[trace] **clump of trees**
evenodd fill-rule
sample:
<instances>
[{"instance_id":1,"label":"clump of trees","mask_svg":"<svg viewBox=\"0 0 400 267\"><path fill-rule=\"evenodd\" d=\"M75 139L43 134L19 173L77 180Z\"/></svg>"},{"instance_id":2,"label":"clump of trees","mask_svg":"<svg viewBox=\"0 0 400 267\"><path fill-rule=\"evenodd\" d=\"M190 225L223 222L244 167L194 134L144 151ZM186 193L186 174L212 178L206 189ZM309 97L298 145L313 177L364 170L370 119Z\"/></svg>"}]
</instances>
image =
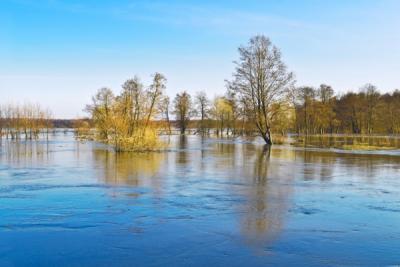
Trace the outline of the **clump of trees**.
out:
<instances>
[{"instance_id":1,"label":"clump of trees","mask_svg":"<svg viewBox=\"0 0 400 267\"><path fill-rule=\"evenodd\" d=\"M28 140L38 139L41 133L48 138L50 130L53 126L52 119L52 114L50 110L42 108L40 105L36 104L27 103L22 105L17 105L11 104L0 106L0 138L5 137L6 139L17 140L23 139Z\"/></svg>"},{"instance_id":2,"label":"clump of trees","mask_svg":"<svg viewBox=\"0 0 400 267\"><path fill-rule=\"evenodd\" d=\"M390 93L381 94L374 85L366 84L358 92L350 91L341 95L336 94L330 86L322 85L317 89L310 87L301 87L296 90L297 94L294 105L296 111L295 132L303 134L323 134L327 133L368 134L400 134L400 91L396 90Z\"/></svg>"},{"instance_id":3,"label":"clump of trees","mask_svg":"<svg viewBox=\"0 0 400 267\"><path fill-rule=\"evenodd\" d=\"M160 113L160 108L165 102L161 101L163 92L166 86L166 79L161 73L155 73L152 77L152 82L149 86L145 87L137 76L132 79L127 80L122 86L122 90L119 95L115 95L110 88L101 88L92 99L92 103L85 108L90 115L96 130L96 139L105 143L113 145L117 151L144 151L158 149L161 145L158 138L158 131L159 125L153 121Z\"/></svg>"}]
</instances>

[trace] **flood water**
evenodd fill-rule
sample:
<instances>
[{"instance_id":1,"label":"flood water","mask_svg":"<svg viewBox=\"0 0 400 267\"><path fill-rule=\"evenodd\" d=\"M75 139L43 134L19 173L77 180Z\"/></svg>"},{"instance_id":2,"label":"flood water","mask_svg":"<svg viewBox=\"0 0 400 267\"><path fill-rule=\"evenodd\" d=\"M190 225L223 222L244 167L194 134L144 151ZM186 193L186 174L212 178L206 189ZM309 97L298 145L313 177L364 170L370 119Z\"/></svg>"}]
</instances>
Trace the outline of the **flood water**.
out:
<instances>
[{"instance_id":1,"label":"flood water","mask_svg":"<svg viewBox=\"0 0 400 267\"><path fill-rule=\"evenodd\" d=\"M22 142L18 144L3 140L0 149L0 266L316 266L380 266L400 264L400 151L385 151L381 153L340 151L333 149L303 148L277 145L266 151L261 143L203 138L196 136L170 137L171 151L160 153L113 153L94 143L82 143L75 141L72 134L58 133L48 141Z\"/></svg>"}]
</instances>

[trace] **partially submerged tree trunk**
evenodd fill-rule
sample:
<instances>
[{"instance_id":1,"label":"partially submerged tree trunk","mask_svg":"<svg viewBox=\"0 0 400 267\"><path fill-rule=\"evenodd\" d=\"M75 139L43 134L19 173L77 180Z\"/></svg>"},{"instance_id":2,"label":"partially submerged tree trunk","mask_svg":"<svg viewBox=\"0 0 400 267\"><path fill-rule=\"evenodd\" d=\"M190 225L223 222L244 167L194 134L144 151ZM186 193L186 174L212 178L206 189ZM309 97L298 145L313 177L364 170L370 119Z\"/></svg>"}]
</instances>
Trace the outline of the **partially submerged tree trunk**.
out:
<instances>
[{"instance_id":1,"label":"partially submerged tree trunk","mask_svg":"<svg viewBox=\"0 0 400 267\"><path fill-rule=\"evenodd\" d=\"M267 132L263 132L262 131L261 136L267 145L272 145L272 140L271 135L269 129Z\"/></svg>"}]
</instances>

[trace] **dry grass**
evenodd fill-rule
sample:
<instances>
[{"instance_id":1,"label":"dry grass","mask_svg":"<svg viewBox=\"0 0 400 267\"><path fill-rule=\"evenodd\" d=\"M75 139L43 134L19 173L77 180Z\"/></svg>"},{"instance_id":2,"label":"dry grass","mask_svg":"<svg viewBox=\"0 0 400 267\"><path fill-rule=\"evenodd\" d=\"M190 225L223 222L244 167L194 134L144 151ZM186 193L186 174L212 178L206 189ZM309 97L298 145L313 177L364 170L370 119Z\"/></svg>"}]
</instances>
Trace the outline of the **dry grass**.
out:
<instances>
[{"instance_id":1,"label":"dry grass","mask_svg":"<svg viewBox=\"0 0 400 267\"><path fill-rule=\"evenodd\" d=\"M314 135L310 136L299 136L290 144L295 146L316 147L321 147L341 149L348 150L387 150L400 149L400 140L398 137L388 136L374 136L352 135Z\"/></svg>"},{"instance_id":2,"label":"dry grass","mask_svg":"<svg viewBox=\"0 0 400 267\"><path fill-rule=\"evenodd\" d=\"M377 146L372 145L360 144L355 144L353 145L344 145L338 148L346 150L366 150L370 151L377 150L393 150L397 148L393 147Z\"/></svg>"}]
</instances>

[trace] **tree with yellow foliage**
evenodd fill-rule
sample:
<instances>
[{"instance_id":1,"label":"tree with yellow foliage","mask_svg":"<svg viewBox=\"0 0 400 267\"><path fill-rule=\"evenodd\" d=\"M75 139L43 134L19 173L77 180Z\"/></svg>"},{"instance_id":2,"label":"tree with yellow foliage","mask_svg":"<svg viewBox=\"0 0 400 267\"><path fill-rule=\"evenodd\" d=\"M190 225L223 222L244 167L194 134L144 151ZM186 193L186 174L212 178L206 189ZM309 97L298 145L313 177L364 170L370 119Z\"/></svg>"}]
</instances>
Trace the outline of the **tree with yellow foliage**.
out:
<instances>
[{"instance_id":1,"label":"tree with yellow foliage","mask_svg":"<svg viewBox=\"0 0 400 267\"><path fill-rule=\"evenodd\" d=\"M164 76L158 72L153 75L153 83L145 89L138 77L126 81L122 87L122 91L120 95L114 96L113 92L107 88L101 88L92 100L92 104L86 107L86 111L90 113L92 119L96 130L96 139L105 143L113 145L116 151L145 151L159 149L161 145L158 139L157 125L151 125L152 119L158 115L158 109L156 108L159 104L165 86L166 80Z\"/></svg>"}]
</instances>

